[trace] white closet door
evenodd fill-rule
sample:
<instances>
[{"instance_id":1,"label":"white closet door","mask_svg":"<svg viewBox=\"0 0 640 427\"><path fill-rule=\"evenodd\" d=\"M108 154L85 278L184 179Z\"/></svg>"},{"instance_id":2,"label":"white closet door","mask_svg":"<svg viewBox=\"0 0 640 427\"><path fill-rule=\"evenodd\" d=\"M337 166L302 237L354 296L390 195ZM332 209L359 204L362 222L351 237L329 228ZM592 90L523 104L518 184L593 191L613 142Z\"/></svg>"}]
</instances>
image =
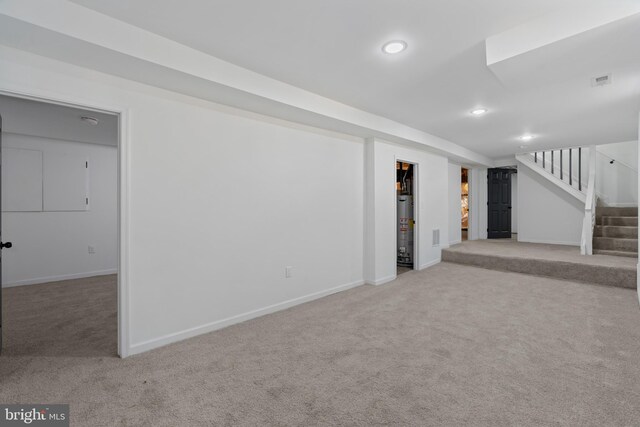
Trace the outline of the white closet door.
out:
<instances>
[{"instance_id":1,"label":"white closet door","mask_svg":"<svg viewBox=\"0 0 640 427\"><path fill-rule=\"evenodd\" d=\"M43 177L44 211L84 211L88 209L88 161L86 157L82 156L65 154L49 153L45 153L44 158Z\"/></svg>"}]
</instances>

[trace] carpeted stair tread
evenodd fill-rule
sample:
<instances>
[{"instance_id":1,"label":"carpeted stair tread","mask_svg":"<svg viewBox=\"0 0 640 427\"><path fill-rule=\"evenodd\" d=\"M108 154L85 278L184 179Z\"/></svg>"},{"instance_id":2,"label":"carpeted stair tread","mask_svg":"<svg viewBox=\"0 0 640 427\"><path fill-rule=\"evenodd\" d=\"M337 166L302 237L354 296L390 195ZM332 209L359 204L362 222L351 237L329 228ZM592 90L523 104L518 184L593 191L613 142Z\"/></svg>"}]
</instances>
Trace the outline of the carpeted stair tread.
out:
<instances>
[{"instance_id":1,"label":"carpeted stair tread","mask_svg":"<svg viewBox=\"0 0 640 427\"><path fill-rule=\"evenodd\" d=\"M622 257L637 258L639 253L635 252L617 251L613 250L595 249L593 251L594 254L602 255L617 256Z\"/></svg>"},{"instance_id":2,"label":"carpeted stair tread","mask_svg":"<svg viewBox=\"0 0 640 427\"><path fill-rule=\"evenodd\" d=\"M637 239L638 237L638 227L632 226L622 226L600 225L596 225L595 230L594 236L597 237L628 238Z\"/></svg>"},{"instance_id":3,"label":"carpeted stair tread","mask_svg":"<svg viewBox=\"0 0 640 427\"><path fill-rule=\"evenodd\" d=\"M637 252L638 250L638 240L631 238L598 237L594 237L593 242L593 249L601 249L618 251Z\"/></svg>"},{"instance_id":4,"label":"carpeted stair tread","mask_svg":"<svg viewBox=\"0 0 640 427\"><path fill-rule=\"evenodd\" d=\"M638 207L602 207L600 206L596 208L596 216L603 216L636 217L638 216Z\"/></svg>"},{"instance_id":5,"label":"carpeted stair tread","mask_svg":"<svg viewBox=\"0 0 640 427\"><path fill-rule=\"evenodd\" d=\"M638 247L638 207L616 207L596 206L596 225L594 229L593 246L594 253L615 256L620 256L637 257Z\"/></svg>"},{"instance_id":6,"label":"carpeted stair tread","mask_svg":"<svg viewBox=\"0 0 640 427\"><path fill-rule=\"evenodd\" d=\"M638 226L638 217L622 216L596 216L596 224L599 225L624 226Z\"/></svg>"}]
</instances>

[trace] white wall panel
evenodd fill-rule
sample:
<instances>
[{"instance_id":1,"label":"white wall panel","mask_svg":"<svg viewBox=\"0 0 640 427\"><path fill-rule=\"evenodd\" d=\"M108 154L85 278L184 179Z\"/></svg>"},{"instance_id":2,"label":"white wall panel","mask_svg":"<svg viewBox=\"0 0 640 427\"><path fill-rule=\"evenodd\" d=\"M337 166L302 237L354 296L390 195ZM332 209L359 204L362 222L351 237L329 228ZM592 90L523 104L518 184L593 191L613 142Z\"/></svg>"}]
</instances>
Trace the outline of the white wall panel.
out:
<instances>
[{"instance_id":1,"label":"white wall panel","mask_svg":"<svg viewBox=\"0 0 640 427\"><path fill-rule=\"evenodd\" d=\"M42 152L37 150L31 150L2 147L2 212L38 212L43 210L43 167Z\"/></svg>"}]
</instances>

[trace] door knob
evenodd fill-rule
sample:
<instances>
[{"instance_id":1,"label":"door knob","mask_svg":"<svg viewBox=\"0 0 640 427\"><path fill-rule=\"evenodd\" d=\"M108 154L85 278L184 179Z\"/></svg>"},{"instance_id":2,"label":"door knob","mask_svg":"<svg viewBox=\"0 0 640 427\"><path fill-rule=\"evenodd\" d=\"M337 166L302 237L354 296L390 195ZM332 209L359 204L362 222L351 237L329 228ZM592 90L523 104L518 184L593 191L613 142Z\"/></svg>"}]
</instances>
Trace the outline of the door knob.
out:
<instances>
[{"instance_id":1,"label":"door knob","mask_svg":"<svg viewBox=\"0 0 640 427\"><path fill-rule=\"evenodd\" d=\"M12 242L0 242L0 249L5 248L12 248Z\"/></svg>"}]
</instances>

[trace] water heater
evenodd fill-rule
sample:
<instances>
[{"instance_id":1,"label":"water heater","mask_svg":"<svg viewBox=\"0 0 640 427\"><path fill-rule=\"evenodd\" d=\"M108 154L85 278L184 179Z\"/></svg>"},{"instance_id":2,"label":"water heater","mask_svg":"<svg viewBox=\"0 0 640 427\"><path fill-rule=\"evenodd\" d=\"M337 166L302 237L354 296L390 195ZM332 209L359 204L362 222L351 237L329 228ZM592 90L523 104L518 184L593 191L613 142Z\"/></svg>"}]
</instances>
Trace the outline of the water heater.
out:
<instances>
[{"instance_id":1,"label":"water heater","mask_svg":"<svg viewBox=\"0 0 640 427\"><path fill-rule=\"evenodd\" d=\"M413 267L414 249L414 207L413 196L409 195L398 195L397 206L397 265Z\"/></svg>"}]
</instances>

